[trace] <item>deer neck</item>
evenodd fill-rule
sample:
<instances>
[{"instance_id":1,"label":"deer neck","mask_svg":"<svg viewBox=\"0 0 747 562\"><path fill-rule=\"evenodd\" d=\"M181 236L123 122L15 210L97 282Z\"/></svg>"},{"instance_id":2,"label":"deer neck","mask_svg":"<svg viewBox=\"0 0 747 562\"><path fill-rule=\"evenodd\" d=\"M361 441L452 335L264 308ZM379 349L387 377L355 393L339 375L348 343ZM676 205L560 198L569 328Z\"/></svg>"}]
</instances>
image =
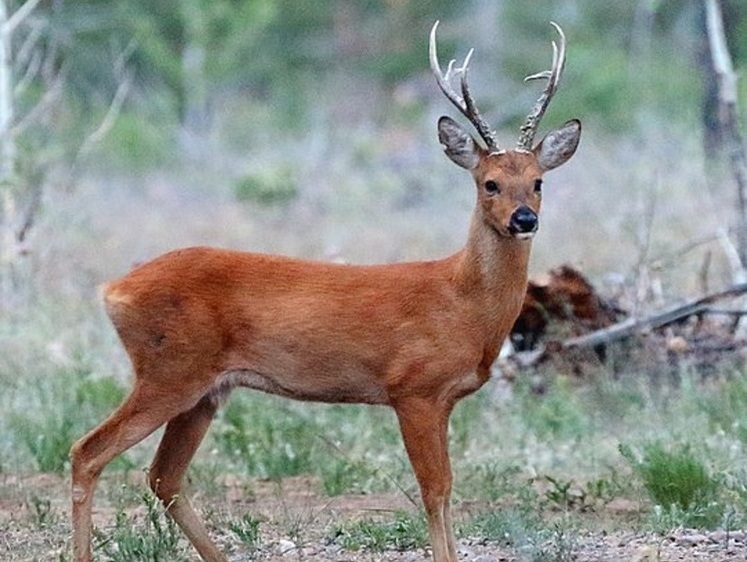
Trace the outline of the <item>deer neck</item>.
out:
<instances>
[{"instance_id":1,"label":"deer neck","mask_svg":"<svg viewBox=\"0 0 747 562\"><path fill-rule=\"evenodd\" d=\"M456 284L462 292L470 297L484 314L490 329L500 332L510 329L519 311L525 295L531 246L531 239L524 240L502 236L477 212L473 215L466 247L457 255L455 277Z\"/></svg>"}]
</instances>

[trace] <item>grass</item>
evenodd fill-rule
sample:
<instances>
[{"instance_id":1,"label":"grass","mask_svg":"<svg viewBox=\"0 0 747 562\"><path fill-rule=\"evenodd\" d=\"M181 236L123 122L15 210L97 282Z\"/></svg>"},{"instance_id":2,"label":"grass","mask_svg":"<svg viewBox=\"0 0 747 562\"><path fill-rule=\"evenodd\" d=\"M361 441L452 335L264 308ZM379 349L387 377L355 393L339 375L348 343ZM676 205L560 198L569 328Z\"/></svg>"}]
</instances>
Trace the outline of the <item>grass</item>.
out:
<instances>
[{"instance_id":1,"label":"grass","mask_svg":"<svg viewBox=\"0 0 747 562\"><path fill-rule=\"evenodd\" d=\"M344 548L351 551L366 550L374 552L382 552L386 550L410 550L422 548L427 544L427 528L425 520L422 516L398 511L391 519L375 521L369 519L353 521L334 528L330 538Z\"/></svg>"},{"instance_id":2,"label":"grass","mask_svg":"<svg viewBox=\"0 0 747 562\"><path fill-rule=\"evenodd\" d=\"M667 527L681 526L699 528L714 528L722 522L726 503L719 501L718 494L726 488L711 474L705 464L697 457L688 443L678 443L665 447L659 443L649 443L644 445L643 452L639 458L629 446L621 445L620 450L623 457L628 461L655 505L657 518L663 521Z\"/></svg>"},{"instance_id":3,"label":"grass","mask_svg":"<svg viewBox=\"0 0 747 562\"><path fill-rule=\"evenodd\" d=\"M93 549L99 556L103 555L112 562L131 562L135 561L152 562L177 562L189 560L181 533L176 524L167 515L159 500L148 490L140 494L139 498L145 512L132 515L125 507L132 498L123 499L116 514L116 519L113 527L106 530L95 533ZM123 488L123 494L131 493L130 488Z\"/></svg>"},{"instance_id":4,"label":"grass","mask_svg":"<svg viewBox=\"0 0 747 562\"><path fill-rule=\"evenodd\" d=\"M234 534L241 543L253 549L257 548L261 541L260 524L260 520L252 515L246 514L236 520L230 521L227 526L230 531Z\"/></svg>"},{"instance_id":5,"label":"grass","mask_svg":"<svg viewBox=\"0 0 747 562\"><path fill-rule=\"evenodd\" d=\"M92 378L90 372L75 370L70 373L53 373L50 383L41 385L34 404L13 413L8 419L10 429L19 443L27 450L39 471L60 473L67 469L69 464L68 456L71 445L83 434L94 420L101 419L115 408L124 396L124 389L111 378Z\"/></svg>"}]
</instances>

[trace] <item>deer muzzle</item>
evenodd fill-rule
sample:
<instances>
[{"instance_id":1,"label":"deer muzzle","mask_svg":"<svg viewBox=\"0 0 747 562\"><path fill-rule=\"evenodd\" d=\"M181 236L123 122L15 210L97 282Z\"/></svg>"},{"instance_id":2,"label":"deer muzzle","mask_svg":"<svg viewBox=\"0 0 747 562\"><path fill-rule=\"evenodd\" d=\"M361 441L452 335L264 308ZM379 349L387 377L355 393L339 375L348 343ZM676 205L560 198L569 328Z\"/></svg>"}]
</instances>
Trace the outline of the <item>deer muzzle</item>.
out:
<instances>
[{"instance_id":1,"label":"deer muzzle","mask_svg":"<svg viewBox=\"0 0 747 562\"><path fill-rule=\"evenodd\" d=\"M523 205L514 211L510 219L508 229L510 234L518 238L531 238L538 229L539 224L537 214L527 206Z\"/></svg>"}]
</instances>

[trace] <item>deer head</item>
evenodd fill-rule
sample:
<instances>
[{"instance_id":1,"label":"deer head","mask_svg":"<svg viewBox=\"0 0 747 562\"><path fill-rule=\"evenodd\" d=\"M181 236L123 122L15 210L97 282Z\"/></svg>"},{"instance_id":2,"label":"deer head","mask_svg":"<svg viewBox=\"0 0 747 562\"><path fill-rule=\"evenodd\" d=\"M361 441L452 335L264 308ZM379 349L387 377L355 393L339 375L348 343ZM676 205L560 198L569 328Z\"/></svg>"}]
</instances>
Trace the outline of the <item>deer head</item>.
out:
<instances>
[{"instance_id":1,"label":"deer head","mask_svg":"<svg viewBox=\"0 0 747 562\"><path fill-rule=\"evenodd\" d=\"M431 68L442 91L449 100L474 126L483 142L484 147L450 117L440 117L438 124L439 139L447 156L456 164L470 171L476 184L478 201L477 209L484 221L502 236L522 239L532 237L539 227L538 216L541 201L543 173L564 164L574 153L578 145L581 129L580 120L571 120L549 133L536 145L532 146L537 128L556 90L565 62L565 35L557 24L551 23L560 36L560 47L553 42L553 60L551 70L529 76L524 80L547 79L546 86L521 128L521 133L515 149L500 149L495 134L480 115L475 104L467 82L468 65L474 50L469 51L462 65L456 69L454 60L449 62L445 73L441 72L436 49L436 32L439 22L436 22L431 30L429 51ZM452 88L451 81L457 74L460 78L461 95Z\"/></svg>"}]
</instances>

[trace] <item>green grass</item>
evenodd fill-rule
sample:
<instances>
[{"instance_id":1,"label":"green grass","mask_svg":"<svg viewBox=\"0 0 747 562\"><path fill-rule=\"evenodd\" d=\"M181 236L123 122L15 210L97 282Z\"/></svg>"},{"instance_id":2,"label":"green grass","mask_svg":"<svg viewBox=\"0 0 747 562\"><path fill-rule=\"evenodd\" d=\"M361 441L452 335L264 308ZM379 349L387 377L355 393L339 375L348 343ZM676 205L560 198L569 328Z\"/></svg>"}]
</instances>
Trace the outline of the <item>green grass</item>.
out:
<instances>
[{"instance_id":1,"label":"green grass","mask_svg":"<svg viewBox=\"0 0 747 562\"><path fill-rule=\"evenodd\" d=\"M246 514L237 519L230 520L227 525L228 530L232 532L242 544L255 550L261 544L260 520L250 514Z\"/></svg>"},{"instance_id":2,"label":"green grass","mask_svg":"<svg viewBox=\"0 0 747 562\"><path fill-rule=\"evenodd\" d=\"M274 480L305 474L316 475L325 494L332 496L348 493L362 493L390 490L397 485L397 480L408 468L404 463L404 452L393 414L386 409L361 406L334 406L314 404L303 404L238 390L218 415L209 438L221 459L246 476ZM378 458L396 459L395 465L379 462Z\"/></svg>"},{"instance_id":3,"label":"green grass","mask_svg":"<svg viewBox=\"0 0 747 562\"><path fill-rule=\"evenodd\" d=\"M420 515L414 515L410 513L398 512L390 519L376 521L368 519L351 522L335 527L332 532L330 538L346 549L351 551L366 550L374 552L382 552L386 550L409 550L423 548L427 543L427 530L425 519Z\"/></svg>"},{"instance_id":4,"label":"green grass","mask_svg":"<svg viewBox=\"0 0 747 562\"><path fill-rule=\"evenodd\" d=\"M554 519L550 522L543 521L539 516L537 511L533 511L527 505L500 509L496 509L482 512L474 516L457 530L459 535L497 543L518 553L522 560L541 562L569 562L574 559L574 548L575 548L573 523L569 516Z\"/></svg>"},{"instance_id":5,"label":"green grass","mask_svg":"<svg viewBox=\"0 0 747 562\"><path fill-rule=\"evenodd\" d=\"M70 373L53 373L51 384L41 385L34 405L15 412L9 417L9 426L15 440L26 449L33 459L37 469L42 472L63 472L69 465L69 452L71 445L89 429L117 406L124 396L124 390L111 378L94 379L87 372L74 372Z\"/></svg>"},{"instance_id":6,"label":"green grass","mask_svg":"<svg viewBox=\"0 0 747 562\"><path fill-rule=\"evenodd\" d=\"M184 541L181 532L175 523L166 513L160 501L151 491L140 493L139 499L145 512L133 515L125 508L132 499L123 497L116 515L116 521L113 527L103 531L95 531L93 550L100 559L102 555L112 562L177 562L191 560L191 553ZM133 494L132 490L123 487L122 496Z\"/></svg>"},{"instance_id":7,"label":"green grass","mask_svg":"<svg viewBox=\"0 0 747 562\"><path fill-rule=\"evenodd\" d=\"M639 458L629 446L621 445L620 450L622 455L630 464L635 475L640 478L646 491L655 505L657 517L668 527L681 526L697 528L714 528L722 521L726 503L719 500L718 494L723 488L722 482L711 474L705 464L698 458L689 444L678 443L666 447L659 443L644 444L643 452Z\"/></svg>"},{"instance_id":8,"label":"green grass","mask_svg":"<svg viewBox=\"0 0 747 562\"><path fill-rule=\"evenodd\" d=\"M712 429L717 432L724 432L739 439L743 444L747 445L747 417L745 413L747 409L747 376L738 372L730 376L704 397L701 406L707 416Z\"/></svg>"}]
</instances>

